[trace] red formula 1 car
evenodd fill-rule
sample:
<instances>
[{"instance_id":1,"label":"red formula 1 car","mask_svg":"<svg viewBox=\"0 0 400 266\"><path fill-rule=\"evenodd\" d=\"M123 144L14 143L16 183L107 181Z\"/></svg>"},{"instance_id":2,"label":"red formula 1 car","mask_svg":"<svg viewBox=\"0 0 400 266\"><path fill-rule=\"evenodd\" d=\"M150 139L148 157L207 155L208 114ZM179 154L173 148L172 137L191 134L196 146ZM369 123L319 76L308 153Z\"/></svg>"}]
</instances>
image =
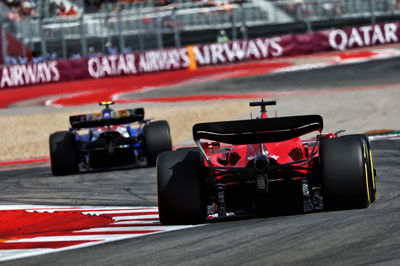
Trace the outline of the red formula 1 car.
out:
<instances>
[{"instance_id":1,"label":"red formula 1 car","mask_svg":"<svg viewBox=\"0 0 400 266\"><path fill-rule=\"evenodd\" d=\"M222 216L229 214L243 214L270 215L280 213L295 213L318 209L337 210L368 207L375 199L376 190L375 177L369 140L364 134L350 135L322 134L323 120L320 115L310 115L268 118L265 105L276 105L275 101L265 102L251 102L249 106L261 106L261 117L256 119L221 122L201 123L193 126L193 137L198 148L187 148L161 153L157 160L158 202L160 219L163 224L189 224L205 222L209 215ZM318 135L311 140L302 140L300 137L313 132Z\"/></svg>"}]
</instances>

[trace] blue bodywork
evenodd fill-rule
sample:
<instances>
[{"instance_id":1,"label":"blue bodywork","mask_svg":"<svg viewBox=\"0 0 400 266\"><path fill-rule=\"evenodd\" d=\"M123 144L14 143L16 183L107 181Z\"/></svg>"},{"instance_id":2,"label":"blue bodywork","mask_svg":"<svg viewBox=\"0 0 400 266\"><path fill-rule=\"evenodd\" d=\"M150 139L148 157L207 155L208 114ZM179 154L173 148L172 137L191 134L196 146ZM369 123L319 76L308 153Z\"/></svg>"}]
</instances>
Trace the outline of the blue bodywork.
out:
<instances>
[{"instance_id":1,"label":"blue bodywork","mask_svg":"<svg viewBox=\"0 0 400 266\"><path fill-rule=\"evenodd\" d=\"M107 106L101 113L89 114L69 117L72 127L70 131L75 135L78 151L79 164L80 168L89 169L94 169L116 167L125 165L132 166L146 166L146 161L143 126L150 124L150 120L144 120L142 116L138 116L135 112L140 109L134 109L123 110L115 112ZM133 123L118 123L130 118ZM87 132L81 133L81 125L83 129L87 129ZM126 112L130 112L129 114L125 115ZM134 124L138 126L133 127ZM121 116L121 112L124 112Z\"/></svg>"}]
</instances>

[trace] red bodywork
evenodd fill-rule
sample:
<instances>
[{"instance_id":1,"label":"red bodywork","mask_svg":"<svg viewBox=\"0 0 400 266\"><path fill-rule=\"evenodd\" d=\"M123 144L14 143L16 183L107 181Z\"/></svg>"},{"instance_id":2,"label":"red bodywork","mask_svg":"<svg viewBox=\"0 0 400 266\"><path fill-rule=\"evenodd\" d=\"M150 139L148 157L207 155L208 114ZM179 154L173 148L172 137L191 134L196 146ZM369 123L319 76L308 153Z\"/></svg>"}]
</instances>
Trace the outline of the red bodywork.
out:
<instances>
[{"instance_id":1,"label":"red bodywork","mask_svg":"<svg viewBox=\"0 0 400 266\"><path fill-rule=\"evenodd\" d=\"M331 133L323 135L319 133L315 139L311 140L301 140L300 136L285 141L268 143L263 143L263 150L267 152L266 156L270 159L274 160L277 164L284 164L302 161L300 164L306 169L299 171L305 173L307 168L312 167L311 162L312 158L318 157L318 145L314 145L322 138L333 138L337 137L336 134ZM213 168L228 167L246 167L250 161L256 158L260 153L260 144L232 145L222 145L218 142L204 142L200 144L208 156ZM267 111L262 111L261 114L260 119L268 119ZM208 164L206 160L204 160L204 165ZM221 148L227 151L220 152ZM305 159L307 162L303 163ZM220 177L216 176L218 180ZM296 164L291 164L295 166Z\"/></svg>"}]
</instances>

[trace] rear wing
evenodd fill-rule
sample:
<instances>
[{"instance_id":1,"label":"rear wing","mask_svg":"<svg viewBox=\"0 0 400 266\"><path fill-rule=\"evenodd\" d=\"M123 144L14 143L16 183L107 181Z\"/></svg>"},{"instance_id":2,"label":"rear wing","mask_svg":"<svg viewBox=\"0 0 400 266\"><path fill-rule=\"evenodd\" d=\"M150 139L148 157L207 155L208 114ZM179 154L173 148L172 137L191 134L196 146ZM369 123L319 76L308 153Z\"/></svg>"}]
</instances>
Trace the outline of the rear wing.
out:
<instances>
[{"instance_id":1,"label":"rear wing","mask_svg":"<svg viewBox=\"0 0 400 266\"><path fill-rule=\"evenodd\" d=\"M244 120L221 122L203 123L195 124L193 127L193 137L195 141L202 139L206 139L225 143L238 145L243 144L250 144L276 142L284 141L315 131L322 131L323 127L323 118L319 115L307 115L303 116L295 116L274 118L262 119Z\"/></svg>"},{"instance_id":2,"label":"rear wing","mask_svg":"<svg viewBox=\"0 0 400 266\"><path fill-rule=\"evenodd\" d=\"M116 111L111 111L109 116L104 117L103 113L99 112L100 113L94 113L78 115L71 116L69 117L70 123L72 128L76 129L97 127L114 125L127 124L143 120L144 118L144 108L137 108L135 109L128 109Z\"/></svg>"}]
</instances>

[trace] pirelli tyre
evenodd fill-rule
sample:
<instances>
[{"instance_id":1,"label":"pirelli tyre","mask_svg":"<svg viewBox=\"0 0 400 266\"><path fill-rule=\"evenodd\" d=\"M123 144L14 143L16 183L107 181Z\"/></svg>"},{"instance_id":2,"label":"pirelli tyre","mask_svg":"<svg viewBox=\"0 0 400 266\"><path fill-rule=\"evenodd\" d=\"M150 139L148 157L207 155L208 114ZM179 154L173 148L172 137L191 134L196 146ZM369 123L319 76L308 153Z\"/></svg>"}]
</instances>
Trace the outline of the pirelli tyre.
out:
<instances>
[{"instance_id":1,"label":"pirelli tyre","mask_svg":"<svg viewBox=\"0 0 400 266\"><path fill-rule=\"evenodd\" d=\"M165 151L172 151L172 145L169 125L167 121L162 120L160 121L156 121L152 122L144 127L143 130L145 148L147 163L147 165L151 167L156 165L156 161L158 154L159 154Z\"/></svg>"},{"instance_id":2,"label":"pirelli tyre","mask_svg":"<svg viewBox=\"0 0 400 266\"><path fill-rule=\"evenodd\" d=\"M365 152L364 156L366 157L367 165L367 172L369 184L369 191L370 195L371 203L375 201L376 199L376 171L374 167L373 160L373 158L371 146L369 139L366 135L362 134L356 134L352 135L347 135L342 137L353 137L355 136L361 138L364 143Z\"/></svg>"},{"instance_id":3,"label":"pirelli tyre","mask_svg":"<svg viewBox=\"0 0 400 266\"><path fill-rule=\"evenodd\" d=\"M323 202L326 209L331 210L339 210L361 208L367 208L371 202L371 195L369 187L372 185L368 176L368 159L366 153L366 143L360 136L354 135L350 135L337 138L322 140L320 146L321 174Z\"/></svg>"},{"instance_id":4,"label":"pirelli tyre","mask_svg":"<svg viewBox=\"0 0 400 266\"><path fill-rule=\"evenodd\" d=\"M50 135L49 139L49 143L51 166L51 171L54 176L68 175L77 174L79 171L79 158L76 140L74 134L68 131L59 131L61 132L56 132Z\"/></svg>"},{"instance_id":5,"label":"pirelli tyre","mask_svg":"<svg viewBox=\"0 0 400 266\"><path fill-rule=\"evenodd\" d=\"M205 195L205 180L202 174L205 171L201 161L201 156L198 151L183 150L179 151L173 151L161 153L157 160L157 176L158 198L159 215L161 223L165 225L182 224L196 224L205 222L207 215Z\"/></svg>"}]
</instances>

